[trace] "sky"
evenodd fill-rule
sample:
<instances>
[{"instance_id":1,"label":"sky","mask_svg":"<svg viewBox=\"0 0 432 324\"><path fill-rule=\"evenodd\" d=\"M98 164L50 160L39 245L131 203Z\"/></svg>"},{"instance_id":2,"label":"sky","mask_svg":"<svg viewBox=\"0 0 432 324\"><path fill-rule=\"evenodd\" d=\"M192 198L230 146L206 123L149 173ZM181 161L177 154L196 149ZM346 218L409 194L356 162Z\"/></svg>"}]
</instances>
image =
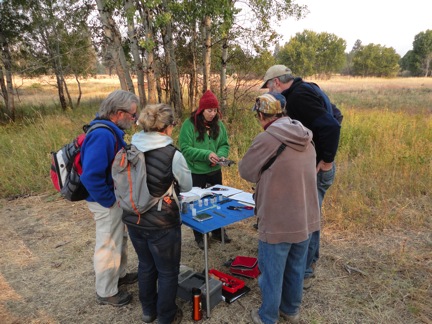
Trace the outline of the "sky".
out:
<instances>
[{"instance_id":1,"label":"sky","mask_svg":"<svg viewBox=\"0 0 432 324\"><path fill-rule=\"evenodd\" d=\"M306 29L319 33L324 32L334 34L347 42L346 52L350 52L357 39L361 40L362 45L375 44L393 48L402 58L407 51L411 50L415 35L428 29L432 30L432 0L413 0L405 1L383 0L364 0L360 1L340 0L295 0L296 4L307 5L310 12L306 17L298 21L290 17L281 23L276 29L283 36L282 45L297 33L301 33Z\"/></svg>"}]
</instances>

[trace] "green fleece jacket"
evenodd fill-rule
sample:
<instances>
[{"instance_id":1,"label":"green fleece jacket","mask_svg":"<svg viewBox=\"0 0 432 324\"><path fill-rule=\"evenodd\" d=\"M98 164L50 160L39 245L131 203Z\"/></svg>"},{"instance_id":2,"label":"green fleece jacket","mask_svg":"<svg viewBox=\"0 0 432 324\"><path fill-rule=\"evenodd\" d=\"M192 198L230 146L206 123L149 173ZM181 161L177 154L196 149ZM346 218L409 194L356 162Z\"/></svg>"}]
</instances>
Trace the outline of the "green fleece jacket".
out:
<instances>
[{"instance_id":1,"label":"green fleece jacket","mask_svg":"<svg viewBox=\"0 0 432 324\"><path fill-rule=\"evenodd\" d=\"M204 137L204 141L198 141L197 139L199 134L195 129L194 125L190 119L186 119L183 124L180 131L179 140L180 149L187 162L188 166L192 173L197 174L207 174L218 170L222 167L220 165L210 166L209 156L212 151L220 158L223 157L227 158L229 153L228 135L225 127L223 123L218 121L220 129L218 138L215 140L206 135Z\"/></svg>"}]
</instances>

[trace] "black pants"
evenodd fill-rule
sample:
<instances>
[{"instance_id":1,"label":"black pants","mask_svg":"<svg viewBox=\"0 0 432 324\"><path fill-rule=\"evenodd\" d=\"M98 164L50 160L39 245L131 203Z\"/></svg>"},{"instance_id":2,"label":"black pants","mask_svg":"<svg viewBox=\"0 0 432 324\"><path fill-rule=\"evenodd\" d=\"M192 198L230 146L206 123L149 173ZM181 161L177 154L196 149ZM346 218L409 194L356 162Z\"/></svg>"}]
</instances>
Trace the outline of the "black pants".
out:
<instances>
[{"instance_id":1,"label":"black pants","mask_svg":"<svg viewBox=\"0 0 432 324\"><path fill-rule=\"evenodd\" d=\"M219 170L214 172L206 174L196 174L192 173L192 176L193 186L196 187L204 188L212 186L219 184L222 184L222 172L223 171ZM193 230L194 235L195 239L197 242L203 240L203 234L197 231ZM221 229L217 229L213 231L212 230L212 235L215 235L221 237Z\"/></svg>"}]
</instances>

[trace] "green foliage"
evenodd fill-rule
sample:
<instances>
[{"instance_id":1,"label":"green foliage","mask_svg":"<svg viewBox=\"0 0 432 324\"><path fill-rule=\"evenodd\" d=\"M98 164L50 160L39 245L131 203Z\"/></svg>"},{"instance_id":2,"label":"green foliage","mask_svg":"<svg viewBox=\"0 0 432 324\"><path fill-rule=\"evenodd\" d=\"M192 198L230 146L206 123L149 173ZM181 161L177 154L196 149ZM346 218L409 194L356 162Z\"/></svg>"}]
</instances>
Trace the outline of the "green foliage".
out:
<instances>
[{"instance_id":1,"label":"green foliage","mask_svg":"<svg viewBox=\"0 0 432 324\"><path fill-rule=\"evenodd\" d=\"M306 30L301 33L297 33L293 38L280 49L277 55L277 62L288 66L297 75L306 76L310 76L314 75L330 77L331 74L339 72L345 61L345 56L344 52L346 47L346 42L342 39L333 34L325 33L318 33L308 30Z\"/></svg>"},{"instance_id":2,"label":"green foliage","mask_svg":"<svg viewBox=\"0 0 432 324\"><path fill-rule=\"evenodd\" d=\"M366 46L363 46L357 50L353 58L353 74L365 77L367 76L386 77L395 77L400 69L398 62L400 57L393 48L387 48L380 45L370 44Z\"/></svg>"},{"instance_id":3,"label":"green foliage","mask_svg":"<svg viewBox=\"0 0 432 324\"><path fill-rule=\"evenodd\" d=\"M432 76L432 30L427 30L424 32L422 32L416 35L413 43L413 47L412 56L411 60L415 67L417 67L419 72L420 70L424 76Z\"/></svg>"},{"instance_id":4,"label":"green foliage","mask_svg":"<svg viewBox=\"0 0 432 324\"><path fill-rule=\"evenodd\" d=\"M402 57L399 63L401 67L402 71L407 71L409 72L411 76L419 76L422 74L421 63L417 56L414 52L413 50L410 50Z\"/></svg>"}]
</instances>

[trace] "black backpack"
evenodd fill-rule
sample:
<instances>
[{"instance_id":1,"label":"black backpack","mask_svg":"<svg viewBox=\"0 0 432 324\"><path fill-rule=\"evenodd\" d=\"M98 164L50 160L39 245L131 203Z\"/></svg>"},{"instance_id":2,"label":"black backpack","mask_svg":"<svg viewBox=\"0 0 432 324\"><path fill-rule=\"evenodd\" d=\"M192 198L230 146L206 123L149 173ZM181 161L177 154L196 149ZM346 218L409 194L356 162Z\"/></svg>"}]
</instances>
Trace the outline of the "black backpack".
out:
<instances>
[{"instance_id":1,"label":"black backpack","mask_svg":"<svg viewBox=\"0 0 432 324\"><path fill-rule=\"evenodd\" d=\"M112 129L108 126L102 123L98 123L91 126L85 125L82 127L84 132L79 135L70 142L57 151L51 153L51 161L50 172L51 180L55 189L66 199L70 201L78 201L86 199L89 195L86 189L82 184L80 178L82 173L81 156L80 151L86 135L95 129L100 128L105 128L110 130L115 137L117 142L117 137Z\"/></svg>"}]
</instances>

